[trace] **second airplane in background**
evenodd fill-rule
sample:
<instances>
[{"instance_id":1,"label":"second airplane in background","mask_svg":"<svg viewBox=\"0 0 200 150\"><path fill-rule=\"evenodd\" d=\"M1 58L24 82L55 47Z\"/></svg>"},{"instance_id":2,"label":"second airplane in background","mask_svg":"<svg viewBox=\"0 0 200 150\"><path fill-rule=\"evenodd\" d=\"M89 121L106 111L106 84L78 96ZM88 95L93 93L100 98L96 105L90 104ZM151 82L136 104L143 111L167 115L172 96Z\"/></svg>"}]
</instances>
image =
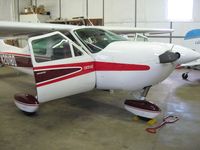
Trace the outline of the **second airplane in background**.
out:
<instances>
[{"instance_id":1,"label":"second airplane in background","mask_svg":"<svg viewBox=\"0 0 200 150\"><path fill-rule=\"evenodd\" d=\"M187 32L184 39L185 39L185 43L192 46L190 47L197 52L200 52L200 29L194 29L192 30ZM197 60L184 64L180 65L183 67L187 67L191 69L200 69L200 59L197 59ZM183 79L187 79L188 77L189 72L186 72L182 74L182 77Z\"/></svg>"}]
</instances>

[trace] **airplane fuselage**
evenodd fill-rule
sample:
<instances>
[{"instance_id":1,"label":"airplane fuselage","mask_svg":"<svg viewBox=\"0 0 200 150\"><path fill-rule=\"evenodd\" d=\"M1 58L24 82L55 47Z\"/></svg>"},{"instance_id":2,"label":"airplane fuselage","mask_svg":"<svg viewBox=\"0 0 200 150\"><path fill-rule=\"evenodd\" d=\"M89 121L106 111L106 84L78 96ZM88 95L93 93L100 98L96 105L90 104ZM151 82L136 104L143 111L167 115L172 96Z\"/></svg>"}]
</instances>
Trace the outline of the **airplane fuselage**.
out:
<instances>
[{"instance_id":1,"label":"airplane fuselage","mask_svg":"<svg viewBox=\"0 0 200 150\"><path fill-rule=\"evenodd\" d=\"M124 41L122 42L116 42L112 43L102 51L94 54L88 55L92 59L89 61L78 63L71 61L58 66L54 65L43 66L37 67L33 67L30 53L17 53L15 49L14 52L10 51L0 52L0 63L10 66L18 70L31 75L34 75L34 70L36 71L35 74L38 74L36 80L36 84L38 87L54 83L52 79L68 74L71 76L67 79L73 78L93 72L92 78L93 84L92 89L96 87L98 89L115 89L132 90L136 90L141 89L147 86L154 85L160 82L166 78L174 69L176 65L171 63L163 64L159 63L159 59L158 56L163 53L170 48L170 45L162 45L164 44L145 42L147 43L140 42L136 42ZM44 71L48 71L48 76L42 72ZM60 73L62 69L63 73ZM50 80L50 83L46 82ZM60 74L56 76L59 72Z\"/></svg>"}]
</instances>

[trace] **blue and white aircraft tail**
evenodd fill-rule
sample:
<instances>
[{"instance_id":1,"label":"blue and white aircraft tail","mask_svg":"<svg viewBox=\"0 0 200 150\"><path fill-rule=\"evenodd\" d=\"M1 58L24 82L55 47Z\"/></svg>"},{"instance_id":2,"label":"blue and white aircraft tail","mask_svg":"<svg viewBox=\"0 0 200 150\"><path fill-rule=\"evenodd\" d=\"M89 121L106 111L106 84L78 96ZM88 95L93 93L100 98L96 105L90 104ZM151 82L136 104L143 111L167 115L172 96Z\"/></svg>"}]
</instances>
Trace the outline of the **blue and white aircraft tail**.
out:
<instances>
[{"instance_id":1,"label":"blue and white aircraft tail","mask_svg":"<svg viewBox=\"0 0 200 150\"><path fill-rule=\"evenodd\" d=\"M184 39L186 43L192 46L190 48L200 53L200 29L195 29L188 31L186 34ZM184 64L180 65L182 66L187 67L194 69L200 69L200 59L197 59L197 60ZM190 72L186 72L182 74L182 78L185 79L189 78L188 77L188 73Z\"/></svg>"}]
</instances>

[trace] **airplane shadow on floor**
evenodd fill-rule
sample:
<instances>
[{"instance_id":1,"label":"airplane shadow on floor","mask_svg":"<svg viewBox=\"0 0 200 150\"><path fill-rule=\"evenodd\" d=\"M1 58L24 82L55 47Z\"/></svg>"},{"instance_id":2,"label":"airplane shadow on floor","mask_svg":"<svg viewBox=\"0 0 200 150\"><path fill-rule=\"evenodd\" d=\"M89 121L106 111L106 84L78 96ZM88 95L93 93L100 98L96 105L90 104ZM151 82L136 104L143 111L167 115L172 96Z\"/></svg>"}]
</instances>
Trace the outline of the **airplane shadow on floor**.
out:
<instances>
[{"instance_id":1,"label":"airplane shadow on floor","mask_svg":"<svg viewBox=\"0 0 200 150\"><path fill-rule=\"evenodd\" d=\"M186 83L185 83L182 85L176 88L176 92L175 92L177 97L181 98L182 100L186 100L186 101L190 100L194 101L198 100L199 102L200 98L200 92L199 94L200 88L200 79L196 80L190 81Z\"/></svg>"},{"instance_id":2,"label":"airplane shadow on floor","mask_svg":"<svg viewBox=\"0 0 200 150\"><path fill-rule=\"evenodd\" d=\"M128 112L124 109L114 105L103 102L97 101L93 99L86 97L85 97L80 94L77 95L68 97L42 104L40 107L39 111L35 116L27 117L23 117L30 125L33 124L38 127L46 129L50 131L55 130L62 126L65 126L66 128L70 126L75 125L79 126L80 123L87 122L91 122L91 120L98 120L98 117L101 121L102 117L111 120L116 120L129 123L131 122L134 115ZM22 116L19 112L18 115Z\"/></svg>"},{"instance_id":3,"label":"airplane shadow on floor","mask_svg":"<svg viewBox=\"0 0 200 150\"><path fill-rule=\"evenodd\" d=\"M4 78L2 79L7 78L12 78L15 77L13 78L24 76L28 76L26 74L14 72L8 72L6 73L0 74L0 78Z\"/></svg>"},{"instance_id":4,"label":"airplane shadow on floor","mask_svg":"<svg viewBox=\"0 0 200 150\"><path fill-rule=\"evenodd\" d=\"M41 110L38 114L41 118L46 116L47 119L48 115L51 119L49 120L51 125L53 121L54 122L58 122L55 120L60 120L58 121L64 123L69 122L67 123L72 122L78 119L86 120L90 120L92 118L90 117L101 116L111 118L115 118L116 120L127 121L125 122L130 122L133 116L134 115L128 112L123 108L114 105L92 99L93 98L88 98L89 95L85 96L84 92L83 94L80 94L57 100L50 102L47 104L42 105ZM123 107L123 102L122 105Z\"/></svg>"},{"instance_id":5,"label":"airplane shadow on floor","mask_svg":"<svg viewBox=\"0 0 200 150\"><path fill-rule=\"evenodd\" d=\"M111 103L111 104L95 100L91 98L87 97L81 97L81 95L77 96L74 96L70 97L70 100L67 100L66 103L71 106L79 108L92 114L102 115L108 117L114 118L125 121L130 121L132 114L131 114L125 110L125 109L115 105ZM124 104L122 102L122 107L123 107Z\"/></svg>"},{"instance_id":6,"label":"airplane shadow on floor","mask_svg":"<svg viewBox=\"0 0 200 150\"><path fill-rule=\"evenodd\" d=\"M5 83L13 87L14 88L19 90L23 92L27 92L28 92L28 94L30 89L30 93L34 93L32 92L35 91L34 80L34 78L29 76L29 75L23 73L7 72L9 73L0 74L0 78L1 82L7 82ZM27 78L28 77L29 79L24 80L24 78Z\"/></svg>"},{"instance_id":7,"label":"airplane shadow on floor","mask_svg":"<svg viewBox=\"0 0 200 150\"><path fill-rule=\"evenodd\" d=\"M189 83L198 84L200 84L200 79L182 79L185 81Z\"/></svg>"},{"instance_id":8,"label":"airplane shadow on floor","mask_svg":"<svg viewBox=\"0 0 200 150\"><path fill-rule=\"evenodd\" d=\"M41 123L42 123L41 118L46 116L51 118L48 122L50 123L49 124L53 126L53 122L55 122L58 120L62 122L67 122L71 120L71 121L85 116L86 118L90 116L92 114L98 115L125 121L130 122L133 116L134 115L126 111L123 107L123 101L121 101L121 106L117 106L114 101L107 103L105 101L95 100L95 98L91 98L90 95L91 93L87 94L87 91L85 95L85 93L72 96L68 97L42 104L40 109L36 116L31 116L36 120L40 119ZM10 72L6 72L8 73L0 74L0 78L2 78L4 83L5 82L10 85L15 89L17 89L16 93L20 92L22 91L23 92L30 93L34 91L34 82L25 80L23 80L23 78L27 78L28 75L22 73ZM104 99L102 98L105 96L101 95L106 93L99 91L95 91L95 92L99 97L100 95L100 99ZM48 109L42 109L46 107L46 106L50 108ZM115 99L115 96L112 98ZM67 109L70 107L70 110ZM11 94L15 94L15 93L11 93ZM91 95L95 95L94 93Z\"/></svg>"}]
</instances>

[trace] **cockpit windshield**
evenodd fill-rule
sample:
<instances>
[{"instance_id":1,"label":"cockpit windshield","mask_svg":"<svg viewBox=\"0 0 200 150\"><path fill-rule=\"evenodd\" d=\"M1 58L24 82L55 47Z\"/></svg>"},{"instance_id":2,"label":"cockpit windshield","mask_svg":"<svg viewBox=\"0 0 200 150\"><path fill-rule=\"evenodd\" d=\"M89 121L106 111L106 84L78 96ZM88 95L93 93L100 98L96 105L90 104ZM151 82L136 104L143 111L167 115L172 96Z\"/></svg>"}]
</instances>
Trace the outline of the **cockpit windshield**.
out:
<instances>
[{"instance_id":1,"label":"cockpit windshield","mask_svg":"<svg viewBox=\"0 0 200 150\"><path fill-rule=\"evenodd\" d=\"M99 29L95 28L84 28L82 29L78 29L74 31L74 32L87 48L93 53L99 52L100 51L106 47L109 44L116 41L127 41L127 39L123 37L113 33L112 32Z\"/></svg>"}]
</instances>

